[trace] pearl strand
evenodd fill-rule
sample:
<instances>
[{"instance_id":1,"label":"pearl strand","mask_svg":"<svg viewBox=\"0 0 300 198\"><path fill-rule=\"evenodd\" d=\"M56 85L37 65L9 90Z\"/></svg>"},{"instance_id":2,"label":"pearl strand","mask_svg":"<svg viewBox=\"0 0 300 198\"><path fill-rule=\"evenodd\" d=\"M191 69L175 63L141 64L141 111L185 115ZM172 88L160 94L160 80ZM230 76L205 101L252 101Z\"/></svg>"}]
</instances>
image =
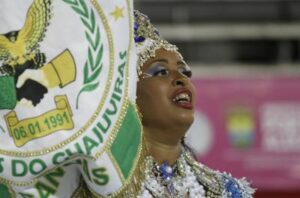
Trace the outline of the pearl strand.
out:
<instances>
[{"instance_id":1,"label":"pearl strand","mask_svg":"<svg viewBox=\"0 0 300 198\"><path fill-rule=\"evenodd\" d=\"M183 168L184 172L184 176L177 176L171 180L173 180L174 189L175 189L177 193L176 197L183 197L187 195L189 192L189 197L205 198L205 191L202 185L197 181L197 177L192 169L187 163L183 156L178 159L178 160L181 164ZM153 168L153 158L148 158L145 160L148 160L147 164L152 164L152 166L147 166L146 171L145 181L142 184L140 195L139 194L138 198L151 198L155 197L159 198L166 197L166 191L165 186L161 184L161 182L158 177L155 176L152 170ZM171 195L167 196L170 197L174 197ZM150 160L151 162L148 161Z\"/></svg>"},{"instance_id":2,"label":"pearl strand","mask_svg":"<svg viewBox=\"0 0 300 198\"><path fill-rule=\"evenodd\" d=\"M183 182L187 184L187 188L189 189L189 193L190 197L194 197L205 198L205 191L203 187L197 180L197 178L191 168L186 162L184 159L184 161L186 169L186 173L187 177L186 175L185 180L187 181Z\"/></svg>"}]
</instances>

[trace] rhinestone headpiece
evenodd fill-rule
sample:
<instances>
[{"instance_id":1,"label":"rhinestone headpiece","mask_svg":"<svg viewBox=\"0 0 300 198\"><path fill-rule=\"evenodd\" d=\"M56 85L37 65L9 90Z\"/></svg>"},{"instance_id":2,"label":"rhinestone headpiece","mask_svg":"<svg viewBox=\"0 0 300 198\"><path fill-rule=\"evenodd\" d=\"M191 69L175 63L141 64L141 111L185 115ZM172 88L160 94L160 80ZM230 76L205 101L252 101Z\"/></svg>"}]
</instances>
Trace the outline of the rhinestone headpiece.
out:
<instances>
[{"instance_id":1,"label":"rhinestone headpiece","mask_svg":"<svg viewBox=\"0 0 300 198\"><path fill-rule=\"evenodd\" d=\"M155 51L161 48L162 48L168 51L173 51L179 54L177 46L174 45L163 39L160 35L157 29L151 24L150 20L147 16L136 10L134 12L135 21L134 26L134 37L137 50L138 59L137 68L138 76L140 76L142 72L141 73L141 68L144 63L151 58L155 57Z\"/></svg>"}]
</instances>

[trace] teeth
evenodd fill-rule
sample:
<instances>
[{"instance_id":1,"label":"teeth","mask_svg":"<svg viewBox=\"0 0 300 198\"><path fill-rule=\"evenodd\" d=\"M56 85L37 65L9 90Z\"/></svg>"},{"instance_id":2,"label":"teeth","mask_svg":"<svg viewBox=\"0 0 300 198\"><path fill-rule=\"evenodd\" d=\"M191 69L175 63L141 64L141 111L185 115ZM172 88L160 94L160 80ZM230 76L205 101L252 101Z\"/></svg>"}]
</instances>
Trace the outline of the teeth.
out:
<instances>
[{"instance_id":1,"label":"teeth","mask_svg":"<svg viewBox=\"0 0 300 198\"><path fill-rule=\"evenodd\" d=\"M183 101L181 100L188 101L189 103L190 99L189 95L185 93L182 93L178 95L172 100L177 101Z\"/></svg>"}]
</instances>

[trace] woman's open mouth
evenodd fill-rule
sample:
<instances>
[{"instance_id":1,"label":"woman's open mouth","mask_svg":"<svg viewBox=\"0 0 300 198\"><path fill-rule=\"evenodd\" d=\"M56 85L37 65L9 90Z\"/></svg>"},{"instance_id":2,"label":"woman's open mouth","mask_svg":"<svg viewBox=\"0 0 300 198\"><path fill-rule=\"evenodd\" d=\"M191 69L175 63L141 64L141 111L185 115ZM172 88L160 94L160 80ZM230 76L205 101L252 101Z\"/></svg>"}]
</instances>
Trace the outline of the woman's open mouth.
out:
<instances>
[{"instance_id":1,"label":"woman's open mouth","mask_svg":"<svg viewBox=\"0 0 300 198\"><path fill-rule=\"evenodd\" d=\"M176 90L173 95L172 100L175 104L176 105L183 108L188 109L193 109L192 96L192 95L191 91L185 88L181 88L181 89Z\"/></svg>"}]
</instances>

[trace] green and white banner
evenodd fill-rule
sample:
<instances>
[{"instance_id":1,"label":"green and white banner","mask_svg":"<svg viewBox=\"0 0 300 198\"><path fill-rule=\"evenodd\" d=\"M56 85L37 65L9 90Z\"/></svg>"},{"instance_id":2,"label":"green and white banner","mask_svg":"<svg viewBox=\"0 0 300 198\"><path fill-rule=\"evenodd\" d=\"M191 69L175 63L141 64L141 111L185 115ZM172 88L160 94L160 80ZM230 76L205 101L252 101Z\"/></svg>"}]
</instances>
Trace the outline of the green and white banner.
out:
<instances>
[{"instance_id":1,"label":"green and white banner","mask_svg":"<svg viewBox=\"0 0 300 198\"><path fill-rule=\"evenodd\" d=\"M116 195L129 181L132 175L140 153L141 129L135 106L136 74L135 64L136 60L133 39L133 30L132 1L126 0L1 0L0 9L0 191L0 197L70 197L78 187L81 178L93 192L101 196Z\"/></svg>"}]
</instances>

